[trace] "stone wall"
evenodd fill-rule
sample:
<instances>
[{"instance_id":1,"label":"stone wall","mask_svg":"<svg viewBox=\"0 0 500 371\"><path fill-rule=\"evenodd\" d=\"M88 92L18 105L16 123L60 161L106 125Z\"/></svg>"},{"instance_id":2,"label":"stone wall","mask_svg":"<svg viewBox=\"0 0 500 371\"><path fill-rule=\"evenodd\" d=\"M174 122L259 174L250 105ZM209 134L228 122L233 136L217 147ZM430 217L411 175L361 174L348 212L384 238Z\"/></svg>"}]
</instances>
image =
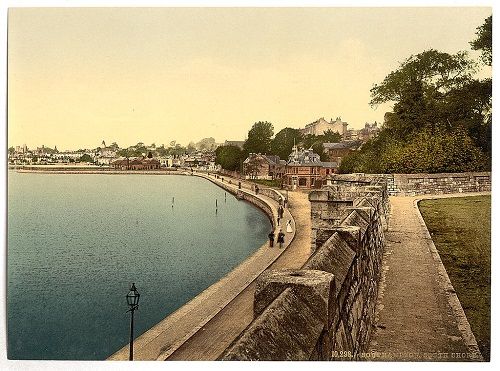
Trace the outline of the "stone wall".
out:
<instances>
[{"instance_id":1,"label":"stone wall","mask_svg":"<svg viewBox=\"0 0 500 371\"><path fill-rule=\"evenodd\" d=\"M368 179L384 179L387 184L387 191L390 195L407 196L411 196L429 194L446 194L451 193L474 192L491 191L491 172L466 172L464 173L408 174L352 174L340 175L336 174L331 176L327 179L327 184L330 185L344 184L361 185Z\"/></svg>"},{"instance_id":2,"label":"stone wall","mask_svg":"<svg viewBox=\"0 0 500 371\"><path fill-rule=\"evenodd\" d=\"M274 229L276 224L273 212L269 204L263 201L256 196L253 195L247 192L242 192L244 191L239 190L236 195L237 198L241 200L245 200L253 204L265 212L268 217L269 218Z\"/></svg>"},{"instance_id":3,"label":"stone wall","mask_svg":"<svg viewBox=\"0 0 500 371\"><path fill-rule=\"evenodd\" d=\"M378 179L355 185L341 184L311 192L312 226L316 233L312 255L300 270L281 270L266 272L258 278L254 299L254 320L248 327L226 350L219 359L226 360L337 360L358 359L369 343L378 289L384 245L383 224L388 209L386 184Z\"/></svg>"},{"instance_id":4,"label":"stone wall","mask_svg":"<svg viewBox=\"0 0 500 371\"><path fill-rule=\"evenodd\" d=\"M238 199L247 201L251 203L262 210L269 218L274 229L276 224L275 220L275 216L269 204L260 199L256 196L247 190L239 190L232 187L234 184L230 185L228 181L216 181L207 175L195 174L197 176L201 177L210 181L230 193L235 195ZM276 191L276 193L280 193Z\"/></svg>"},{"instance_id":5,"label":"stone wall","mask_svg":"<svg viewBox=\"0 0 500 371\"><path fill-rule=\"evenodd\" d=\"M474 173L470 172L468 173L451 173L429 174L394 174L394 193L400 195L408 196L428 194L442 194L453 193L472 192L491 191L491 172L478 172Z\"/></svg>"},{"instance_id":6,"label":"stone wall","mask_svg":"<svg viewBox=\"0 0 500 371\"><path fill-rule=\"evenodd\" d=\"M265 195L266 196L276 201L277 202L283 202L285 197L278 191L274 189L270 188L260 188L259 186L259 194Z\"/></svg>"}]
</instances>

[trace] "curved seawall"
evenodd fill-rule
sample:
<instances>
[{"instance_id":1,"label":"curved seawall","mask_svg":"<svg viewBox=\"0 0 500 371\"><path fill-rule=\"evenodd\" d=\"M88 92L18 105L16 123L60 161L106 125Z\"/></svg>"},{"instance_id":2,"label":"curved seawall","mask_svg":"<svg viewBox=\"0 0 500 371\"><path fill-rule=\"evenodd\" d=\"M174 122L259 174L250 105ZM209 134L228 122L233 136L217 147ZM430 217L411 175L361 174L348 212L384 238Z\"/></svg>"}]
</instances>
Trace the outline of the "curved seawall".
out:
<instances>
[{"instance_id":1,"label":"curved seawall","mask_svg":"<svg viewBox=\"0 0 500 371\"><path fill-rule=\"evenodd\" d=\"M275 214L270 204L263 199L258 197L247 190L243 190L235 188L234 185L227 182L219 181L216 179L210 178L208 175L194 174L193 175L206 179L234 195L239 199L247 201L251 203L263 211L267 215L270 220L274 229L276 225L277 211ZM267 189L260 191L261 195L266 194L273 195L273 197L267 196L270 198L277 200L280 196L283 200L283 196L277 191L272 189Z\"/></svg>"},{"instance_id":2,"label":"curved seawall","mask_svg":"<svg viewBox=\"0 0 500 371\"><path fill-rule=\"evenodd\" d=\"M127 343L129 315L124 297L131 282L135 282L141 294L142 305L137 315L135 334L140 335L230 272L256 251L266 241L271 225L266 215L249 203L239 202L230 194L225 202L225 190L197 177L165 177L149 175L129 176L110 176L80 174L58 175L13 172L9 174L9 243L8 272L9 355L14 359L104 359ZM50 294L53 300L45 304L36 299L41 294ZM88 319L91 326L73 319L79 316ZM216 216L214 207L215 199L219 199L219 209ZM88 294L87 287L99 288ZM90 301L99 305L84 305ZM66 334L79 334L69 338Z\"/></svg>"},{"instance_id":3,"label":"curved seawall","mask_svg":"<svg viewBox=\"0 0 500 371\"><path fill-rule=\"evenodd\" d=\"M256 252L223 278L202 292L186 304L134 340L134 360L164 360L168 357L216 315L252 282L284 252L286 248L280 249L276 248L270 249L266 243L259 248ZM238 188L236 184L230 184L214 177L202 174L192 174L208 180L240 198L250 202L264 211L271 220L274 228L277 215L277 202L272 198L261 194L256 195L249 191ZM128 360L128 344L107 359L111 360ZM293 234L287 244L291 242L295 234L295 227ZM278 191L274 197L281 196Z\"/></svg>"}]
</instances>

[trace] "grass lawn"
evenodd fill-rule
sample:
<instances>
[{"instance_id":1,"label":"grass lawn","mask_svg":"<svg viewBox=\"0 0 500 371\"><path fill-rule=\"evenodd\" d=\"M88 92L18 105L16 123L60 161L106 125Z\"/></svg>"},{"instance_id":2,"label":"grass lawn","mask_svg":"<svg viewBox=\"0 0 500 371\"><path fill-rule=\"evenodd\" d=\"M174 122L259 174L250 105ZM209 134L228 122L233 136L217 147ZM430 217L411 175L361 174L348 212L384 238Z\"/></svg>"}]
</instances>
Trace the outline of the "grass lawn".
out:
<instances>
[{"instance_id":1,"label":"grass lawn","mask_svg":"<svg viewBox=\"0 0 500 371\"><path fill-rule=\"evenodd\" d=\"M490 311L491 295L490 288L491 266L491 196L475 196L471 197L425 200L419 202L419 208L449 276L472 328L482 354L486 361L490 359Z\"/></svg>"}]
</instances>

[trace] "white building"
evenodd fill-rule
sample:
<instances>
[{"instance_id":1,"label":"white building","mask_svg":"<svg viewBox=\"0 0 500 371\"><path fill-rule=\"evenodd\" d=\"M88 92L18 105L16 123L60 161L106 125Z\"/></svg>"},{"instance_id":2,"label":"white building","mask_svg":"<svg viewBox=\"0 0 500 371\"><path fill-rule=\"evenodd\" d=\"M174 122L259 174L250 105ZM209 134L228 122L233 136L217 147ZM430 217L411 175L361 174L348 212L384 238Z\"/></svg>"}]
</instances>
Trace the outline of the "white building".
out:
<instances>
[{"instance_id":1,"label":"white building","mask_svg":"<svg viewBox=\"0 0 500 371\"><path fill-rule=\"evenodd\" d=\"M332 118L329 122L323 117L305 126L305 128L301 130L302 134L307 135L309 134L314 135L321 135L325 132L329 130L336 132L343 136L345 136L348 130L347 127L348 126L347 122L343 122L340 117L337 117L335 121Z\"/></svg>"}]
</instances>

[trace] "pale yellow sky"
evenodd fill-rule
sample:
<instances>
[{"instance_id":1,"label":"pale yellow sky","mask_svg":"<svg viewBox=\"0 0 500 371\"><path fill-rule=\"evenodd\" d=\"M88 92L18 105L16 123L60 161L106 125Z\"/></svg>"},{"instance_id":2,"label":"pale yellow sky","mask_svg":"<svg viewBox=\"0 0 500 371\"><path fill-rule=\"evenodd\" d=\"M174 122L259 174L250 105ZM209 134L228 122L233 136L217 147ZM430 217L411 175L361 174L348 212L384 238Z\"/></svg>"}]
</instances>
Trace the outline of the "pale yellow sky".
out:
<instances>
[{"instance_id":1,"label":"pale yellow sky","mask_svg":"<svg viewBox=\"0 0 500 371\"><path fill-rule=\"evenodd\" d=\"M321 117L329 119L339 116L353 128L360 128L367 121L382 121L388 106L371 109L369 90L407 57L430 48L452 53L470 49L469 43L475 36L476 29L491 13L491 8L462 8L64 8L17 8L9 10L8 27L8 145L57 146L59 150L98 147L103 140L125 147L140 142L168 145L173 139L183 144L212 136L220 143L226 139L243 140L254 121L265 120L272 122L276 132L287 126L300 127Z\"/></svg>"}]
</instances>

